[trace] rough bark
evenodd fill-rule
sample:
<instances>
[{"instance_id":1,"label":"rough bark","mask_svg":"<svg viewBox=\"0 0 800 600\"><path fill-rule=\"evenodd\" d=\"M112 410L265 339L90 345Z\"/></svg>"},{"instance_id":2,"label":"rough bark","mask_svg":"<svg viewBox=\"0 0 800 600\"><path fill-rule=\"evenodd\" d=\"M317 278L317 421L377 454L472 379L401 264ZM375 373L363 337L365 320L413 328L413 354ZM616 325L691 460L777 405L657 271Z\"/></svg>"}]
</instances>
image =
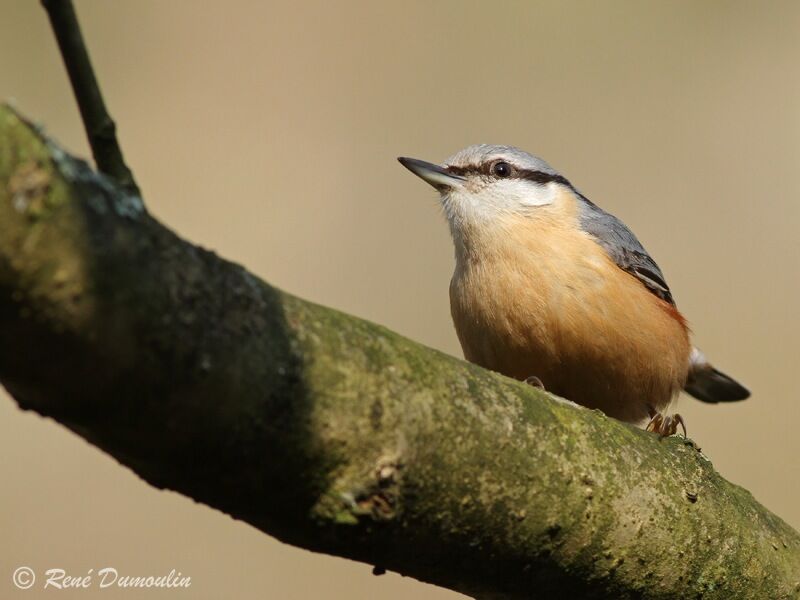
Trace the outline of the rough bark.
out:
<instances>
[{"instance_id":1,"label":"rough bark","mask_svg":"<svg viewBox=\"0 0 800 600\"><path fill-rule=\"evenodd\" d=\"M173 489L231 514L288 543L370 563L481 598L787 598L800 596L800 536L740 488L723 480L692 443L676 437L663 439L415 343L379 326L297 298L269 286L240 267L183 240L150 216L139 200L62 151L8 108L0 108L0 380L21 407L52 417L117 458L156 487Z\"/></svg>"}]
</instances>

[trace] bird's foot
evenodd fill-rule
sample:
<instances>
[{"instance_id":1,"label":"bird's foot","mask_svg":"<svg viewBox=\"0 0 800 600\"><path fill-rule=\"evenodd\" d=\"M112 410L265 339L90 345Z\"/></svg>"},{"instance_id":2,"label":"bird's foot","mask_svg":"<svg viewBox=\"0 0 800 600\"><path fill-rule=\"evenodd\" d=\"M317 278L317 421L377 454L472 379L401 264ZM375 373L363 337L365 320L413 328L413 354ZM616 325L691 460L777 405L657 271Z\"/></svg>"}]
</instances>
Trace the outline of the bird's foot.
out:
<instances>
[{"instance_id":1,"label":"bird's foot","mask_svg":"<svg viewBox=\"0 0 800 600\"><path fill-rule=\"evenodd\" d=\"M525 383L534 387L541 390L545 390L545 387L541 379L536 376L528 376L524 381Z\"/></svg>"},{"instance_id":2,"label":"bird's foot","mask_svg":"<svg viewBox=\"0 0 800 600\"><path fill-rule=\"evenodd\" d=\"M687 437L687 433L685 423L681 415L677 413L673 415L664 415L652 409L650 413L651 419L646 427L646 431L651 431L658 434L661 438L674 435L678 432L678 426L682 427L684 439Z\"/></svg>"}]
</instances>

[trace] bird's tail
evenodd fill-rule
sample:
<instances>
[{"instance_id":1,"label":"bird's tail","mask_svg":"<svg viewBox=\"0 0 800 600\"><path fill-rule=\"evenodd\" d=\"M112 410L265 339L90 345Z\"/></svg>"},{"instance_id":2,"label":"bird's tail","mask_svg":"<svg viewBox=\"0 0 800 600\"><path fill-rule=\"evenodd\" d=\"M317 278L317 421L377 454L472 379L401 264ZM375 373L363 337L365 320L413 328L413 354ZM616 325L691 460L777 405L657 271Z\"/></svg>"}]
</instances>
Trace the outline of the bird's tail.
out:
<instances>
[{"instance_id":1,"label":"bird's tail","mask_svg":"<svg viewBox=\"0 0 800 600\"><path fill-rule=\"evenodd\" d=\"M743 400L750 396L750 391L727 375L714 368L699 349L693 348L690 357L690 366L688 378L684 388L689 394L702 401L710 403L729 402Z\"/></svg>"}]
</instances>

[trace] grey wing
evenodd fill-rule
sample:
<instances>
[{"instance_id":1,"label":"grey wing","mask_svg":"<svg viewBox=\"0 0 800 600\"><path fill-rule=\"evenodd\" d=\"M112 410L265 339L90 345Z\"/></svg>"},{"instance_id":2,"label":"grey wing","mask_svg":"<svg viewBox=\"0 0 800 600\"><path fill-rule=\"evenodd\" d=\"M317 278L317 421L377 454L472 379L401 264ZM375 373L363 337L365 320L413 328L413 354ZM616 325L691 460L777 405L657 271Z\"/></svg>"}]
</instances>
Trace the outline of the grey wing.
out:
<instances>
[{"instance_id":1,"label":"grey wing","mask_svg":"<svg viewBox=\"0 0 800 600\"><path fill-rule=\"evenodd\" d=\"M668 303L675 305L671 292L660 269L633 233L622 221L598 207L581 194L576 192L581 201L581 213L580 220L582 228L588 233L593 236L620 268L634 276L651 292Z\"/></svg>"}]
</instances>

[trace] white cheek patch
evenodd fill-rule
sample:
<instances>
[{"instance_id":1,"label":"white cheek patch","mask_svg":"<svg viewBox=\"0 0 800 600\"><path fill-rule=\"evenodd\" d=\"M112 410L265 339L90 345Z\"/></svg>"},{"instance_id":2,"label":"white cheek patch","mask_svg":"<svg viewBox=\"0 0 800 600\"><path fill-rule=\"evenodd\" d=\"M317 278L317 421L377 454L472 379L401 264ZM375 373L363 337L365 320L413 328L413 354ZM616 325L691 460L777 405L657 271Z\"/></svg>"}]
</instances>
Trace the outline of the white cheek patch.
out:
<instances>
[{"instance_id":1,"label":"white cheek patch","mask_svg":"<svg viewBox=\"0 0 800 600\"><path fill-rule=\"evenodd\" d=\"M558 191L557 185L553 183L541 184L521 179L512 178L493 181L479 194L485 201L499 209L513 211L521 208L542 206L552 204L556 199Z\"/></svg>"},{"instance_id":2,"label":"white cheek patch","mask_svg":"<svg viewBox=\"0 0 800 600\"><path fill-rule=\"evenodd\" d=\"M458 188L452 188L442 196L445 210L451 220L455 217L475 221L492 221L502 214L527 213L533 208L553 204L558 199L559 187L557 183L540 184L535 182L520 179L508 178L487 183L474 181Z\"/></svg>"},{"instance_id":3,"label":"white cheek patch","mask_svg":"<svg viewBox=\"0 0 800 600\"><path fill-rule=\"evenodd\" d=\"M504 180L498 181L495 187L502 188L498 191L506 196L507 200L515 203L521 206L528 206L533 207L551 204L555 201L558 191L557 183L552 183L541 184L525 180L515 179Z\"/></svg>"}]
</instances>

